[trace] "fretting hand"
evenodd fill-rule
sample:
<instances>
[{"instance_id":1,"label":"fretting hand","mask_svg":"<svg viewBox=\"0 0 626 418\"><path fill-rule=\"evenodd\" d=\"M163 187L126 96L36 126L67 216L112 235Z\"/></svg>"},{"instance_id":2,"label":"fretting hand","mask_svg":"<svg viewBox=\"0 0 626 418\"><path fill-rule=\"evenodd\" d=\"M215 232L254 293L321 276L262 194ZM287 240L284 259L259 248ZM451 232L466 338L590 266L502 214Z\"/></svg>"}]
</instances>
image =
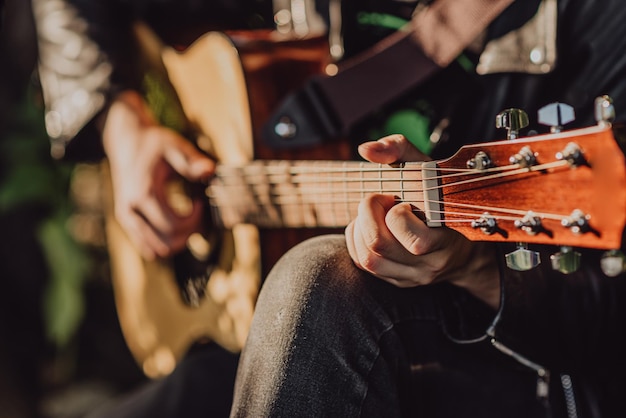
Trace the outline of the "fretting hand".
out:
<instances>
[{"instance_id":1,"label":"fretting hand","mask_svg":"<svg viewBox=\"0 0 626 418\"><path fill-rule=\"evenodd\" d=\"M499 304L499 273L493 244L472 242L460 234L448 228L429 228L414 212L415 208L410 203L396 203L395 197L390 195L372 194L360 203L357 217L347 227L345 232L348 249L353 260L358 267L399 287L409 287L447 281L464 288L496 309ZM427 159L401 135L391 135L377 141L364 143L359 148L359 153L370 162L389 164L397 162L420 161Z\"/></svg>"}]
</instances>

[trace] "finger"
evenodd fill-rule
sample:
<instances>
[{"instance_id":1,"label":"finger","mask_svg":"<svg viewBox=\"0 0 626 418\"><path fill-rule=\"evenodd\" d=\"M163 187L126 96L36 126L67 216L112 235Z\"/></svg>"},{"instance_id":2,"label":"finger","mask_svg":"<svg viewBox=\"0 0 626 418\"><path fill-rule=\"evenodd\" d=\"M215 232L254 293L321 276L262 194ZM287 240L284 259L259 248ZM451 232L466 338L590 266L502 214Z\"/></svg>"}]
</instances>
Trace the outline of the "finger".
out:
<instances>
[{"instance_id":1,"label":"finger","mask_svg":"<svg viewBox=\"0 0 626 418\"><path fill-rule=\"evenodd\" d=\"M135 205L135 210L142 214L147 223L168 247L168 253L175 252L183 248L189 235L200 230L204 207L203 202L188 195L180 180L171 180L173 173L171 166L164 161L160 161L153 170L152 182L149 187L150 192L144 194L145 198ZM159 255L165 255L161 251Z\"/></svg>"},{"instance_id":2,"label":"finger","mask_svg":"<svg viewBox=\"0 0 626 418\"><path fill-rule=\"evenodd\" d=\"M178 216L174 210L162 202L150 195L143 199L140 204L118 204L116 208L116 216L121 224L127 231L136 247L151 260L155 256L166 257L184 248L188 237L193 233L200 230L203 205L198 201L193 202L192 211L186 216Z\"/></svg>"},{"instance_id":3,"label":"finger","mask_svg":"<svg viewBox=\"0 0 626 418\"><path fill-rule=\"evenodd\" d=\"M153 251L160 257L167 257L185 248L188 238L192 233L200 231L203 213L203 205L199 202L194 202L192 211L189 215L181 217L171 210L162 210L167 208L160 205L150 205L142 208L142 212L138 212L144 222L142 226L146 229L142 229L144 238Z\"/></svg>"},{"instance_id":4,"label":"finger","mask_svg":"<svg viewBox=\"0 0 626 418\"><path fill-rule=\"evenodd\" d=\"M126 227L132 235L135 246L145 255L147 259L152 259L156 257L164 258L169 257L185 248L189 237L194 232L189 226L185 227L183 226L177 227L175 224L173 233L169 234L164 234L154 228L151 223L137 212L133 225L127 225Z\"/></svg>"},{"instance_id":5,"label":"finger","mask_svg":"<svg viewBox=\"0 0 626 418\"><path fill-rule=\"evenodd\" d=\"M207 178L214 174L215 166L214 161L201 152L191 143L172 131L169 140L165 147L163 154L166 161L176 172L185 178L190 181L199 181Z\"/></svg>"},{"instance_id":6,"label":"finger","mask_svg":"<svg viewBox=\"0 0 626 418\"><path fill-rule=\"evenodd\" d=\"M430 158L422 153L414 146L401 134L396 134L384 137L376 141L366 142L360 145L358 149L360 155L367 160L373 162L383 164L390 164L399 162L420 161L424 161Z\"/></svg>"},{"instance_id":7,"label":"finger","mask_svg":"<svg viewBox=\"0 0 626 418\"><path fill-rule=\"evenodd\" d=\"M355 238L359 238L356 244L362 247L367 251L379 254L387 252L387 247L390 241L394 240L385 223L385 218L386 214L395 204L395 200L393 196L386 195L372 194L363 199L360 203L357 212L358 214L355 220Z\"/></svg>"},{"instance_id":8,"label":"finger","mask_svg":"<svg viewBox=\"0 0 626 418\"><path fill-rule=\"evenodd\" d=\"M120 225L133 245L145 260L153 260L161 253L167 251L165 244L152 229L147 223L141 214L131 211L123 214L118 212L116 217Z\"/></svg>"},{"instance_id":9,"label":"finger","mask_svg":"<svg viewBox=\"0 0 626 418\"><path fill-rule=\"evenodd\" d=\"M173 233L166 237L166 241L168 245L171 254L179 251L186 247L189 236L197 232L201 232L202 226L202 219L204 215L204 206L201 202L194 201L193 204L194 205L191 214L182 218L176 215L174 217L171 222L173 226Z\"/></svg>"},{"instance_id":10,"label":"finger","mask_svg":"<svg viewBox=\"0 0 626 418\"><path fill-rule=\"evenodd\" d=\"M357 217L353 223L353 234L352 232L355 258L362 269L373 273L377 273L378 265L388 256L394 254L395 251L402 250L401 246L395 239L387 228L384 221L386 212L393 206L395 202L393 196L381 195L370 195L360 203Z\"/></svg>"},{"instance_id":11,"label":"finger","mask_svg":"<svg viewBox=\"0 0 626 418\"><path fill-rule=\"evenodd\" d=\"M362 268L358 259L358 256L354 242L354 220L347 225L344 231L344 234L349 255L357 267Z\"/></svg>"},{"instance_id":12,"label":"finger","mask_svg":"<svg viewBox=\"0 0 626 418\"><path fill-rule=\"evenodd\" d=\"M348 251L355 265L359 268L387 282L399 287L411 287L420 284L419 279L419 272L415 273L414 269L410 268L405 264L399 263L392 260L386 259L377 254L369 254L372 258L365 268L361 262L361 252L357 250L355 243L355 233L354 222L352 222L346 227L345 234Z\"/></svg>"},{"instance_id":13,"label":"finger","mask_svg":"<svg viewBox=\"0 0 626 418\"><path fill-rule=\"evenodd\" d=\"M392 235L396 238L409 253L413 255L422 255L430 253L440 248L442 244L438 242L440 238L437 230L429 227L414 213L414 207L408 203L401 203L396 205L388 211L385 218L385 222Z\"/></svg>"}]
</instances>

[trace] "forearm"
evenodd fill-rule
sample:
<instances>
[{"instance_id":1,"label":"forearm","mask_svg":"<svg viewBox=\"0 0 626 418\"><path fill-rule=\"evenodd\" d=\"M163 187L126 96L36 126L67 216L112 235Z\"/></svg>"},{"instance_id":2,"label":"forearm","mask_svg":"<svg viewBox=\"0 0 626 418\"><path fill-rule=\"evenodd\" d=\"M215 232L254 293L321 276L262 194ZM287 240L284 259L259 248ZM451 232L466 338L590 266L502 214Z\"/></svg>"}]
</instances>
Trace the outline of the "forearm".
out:
<instances>
[{"instance_id":1,"label":"forearm","mask_svg":"<svg viewBox=\"0 0 626 418\"><path fill-rule=\"evenodd\" d=\"M139 146L133 141L129 141L129 137L134 135L138 136L140 131L149 126L157 125L153 117L139 92L132 90L126 90L116 95L107 108L98 119L97 124L99 129L102 133L102 143L104 151L108 158L111 164L115 164L119 161L123 161L128 158L136 154L137 150L128 150L124 146Z\"/></svg>"}]
</instances>

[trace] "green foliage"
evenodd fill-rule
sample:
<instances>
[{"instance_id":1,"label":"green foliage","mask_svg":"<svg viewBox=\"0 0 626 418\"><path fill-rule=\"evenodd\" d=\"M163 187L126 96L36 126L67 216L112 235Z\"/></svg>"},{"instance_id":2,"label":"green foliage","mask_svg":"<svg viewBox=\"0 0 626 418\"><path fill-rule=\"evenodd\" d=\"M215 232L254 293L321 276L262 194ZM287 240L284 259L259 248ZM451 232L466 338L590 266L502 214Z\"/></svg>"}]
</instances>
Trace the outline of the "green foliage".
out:
<instances>
[{"instance_id":1,"label":"green foliage","mask_svg":"<svg viewBox=\"0 0 626 418\"><path fill-rule=\"evenodd\" d=\"M145 75L143 81L143 86L145 93L145 100L157 120L163 125L177 132L185 132L186 128L186 121L184 113L173 88L169 82L155 72L148 71Z\"/></svg>"},{"instance_id":2,"label":"green foliage","mask_svg":"<svg viewBox=\"0 0 626 418\"><path fill-rule=\"evenodd\" d=\"M49 283L43 300L47 334L50 340L60 347L64 347L70 342L84 315L84 302L82 290L82 285L91 265L82 247L78 245L65 228L65 224L68 214L63 210L59 210L41 224L37 234L39 238L50 269Z\"/></svg>"},{"instance_id":3,"label":"green foliage","mask_svg":"<svg viewBox=\"0 0 626 418\"><path fill-rule=\"evenodd\" d=\"M67 199L62 193L71 170L69 166L56 163L52 160L49 154L49 143L44 129L42 112L33 102L32 95L28 95L19 106L15 107L14 117L6 135L0 142L0 161L2 165L2 177L0 177L0 213L28 203L43 203L49 206L54 206Z\"/></svg>"},{"instance_id":4,"label":"green foliage","mask_svg":"<svg viewBox=\"0 0 626 418\"><path fill-rule=\"evenodd\" d=\"M376 140L382 137L393 134L402 134L415 146L423 153L428 155L432 151L433 145L430 140L430 136L432 132L432 112L431 105L425 100L419 100L379 114L380 122L376 126L368 132L368 140Z\"/></svg>"},{"instance_id":5,"label":"green foliage","mask_svg":"<svg viewBox=\"0 0 626 418\"><path fill-rule=\"evenodd\" d=\"M430 120L425 116L414 109L403 109L391 115L387 120L383 128L383 135L389 135L395 133L401 133L422 152L426 154L430 153L432 149L432 145L429 138L430 134Z\"/></svg>"},{"instance_id":6,"label":"green foliage","mask_svg":"<svg viewBox=\"0 0 626 418\"><path fill-rule=\"evenodd\" d=\"M67 219L71 214L72 206L69 198L68 187L73 165L52 160L49 152L50 146L43 122L43 112L37 101L37 92L29 88L20 104L14 108L10 126L5 136L0 139L0 216L9 211L35 205L44 209L45 213L43 220L33 220L36 230L32 231L39 239L50 273L44 298L45 323L50 340L61 348L67 344L76 331L83 317L83 302L82 286L87 275L89 263L86 253L72 238L66 228ZM24 251L29 249L16 248L15 251Z\"/></svg>"},{"instance_id":7,"label":"green foliage","mask_svg":"<svg viewBox=\"0 0 626 418\"><path fill-rule=\"evenodd\" d=\"M389 29L398 30L405 26L408 22L407 20L394 15L378 13L374 13L360 12L357 17L359 24L364 25L368 25L380 27Z\"/></svg>"}]
</instances>

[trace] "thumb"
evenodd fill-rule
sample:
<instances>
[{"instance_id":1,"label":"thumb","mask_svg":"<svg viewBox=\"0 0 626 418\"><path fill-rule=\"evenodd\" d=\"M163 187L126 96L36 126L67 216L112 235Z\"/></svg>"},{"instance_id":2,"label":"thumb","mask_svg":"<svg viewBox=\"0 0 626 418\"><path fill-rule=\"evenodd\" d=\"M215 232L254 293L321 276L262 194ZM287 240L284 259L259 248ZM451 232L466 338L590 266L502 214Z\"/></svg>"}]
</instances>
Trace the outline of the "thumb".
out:
<instances>
[{"instance_id":1,"label":"thumb","mask_svg":"<svg viewBox=\"0 0 626 418\"><path fill-rule=\"evenodd\" d=\"M428 156L422 153L415 147L401 134L396 134L382 137L376 141L365 142L359 146L358 150L361 156L369 161L384 164L390 164L399 162L422 161L429 160Z\"/></svg>"}]
</instances>

